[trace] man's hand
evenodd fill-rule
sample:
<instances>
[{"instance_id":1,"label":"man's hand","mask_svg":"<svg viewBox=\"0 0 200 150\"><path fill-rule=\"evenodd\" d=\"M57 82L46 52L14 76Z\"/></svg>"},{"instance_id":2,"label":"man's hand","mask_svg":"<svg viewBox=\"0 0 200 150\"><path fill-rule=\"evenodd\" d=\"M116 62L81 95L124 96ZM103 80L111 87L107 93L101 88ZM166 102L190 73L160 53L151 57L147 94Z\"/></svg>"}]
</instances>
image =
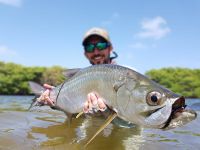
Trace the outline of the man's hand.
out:
<instances>
[{"instance_id":1,"label":"man's hand","mask_svg":"<svg viewBox=\"0 0 200 150\"><path fill-rule=\"evenodd\" d=\"M51 90L55 87L48 84L44 84L43 86L46 90L47 89Z\"/></svg>"},{"instance_id":2,"label":"man's hand","mask_svg":"<svg viewBox=\"0 0 200 150\"><path fill-rule=\"evenodd\" d=\"M46 90L44 91L38 99L39 103L50 106L50 107L55 106L54 101L50 99L49 94L50 96L50 91L55 87L47 84L45 84L43 85Z\"/></svg>"},{"instance_id":3,"label":"man's hand","mask_svg":"<svg viewBox=\"0 0 200 150\"><path fill-rule=\"evenodd\" d=\"M84 104L83 112L86 113L92 114L98 112L96 111L104 112L107 108L106 103L105 105L104 100L103 98L99 96L99 94L95 92L92 92L87 95L87 99L85 103Z\"/></svg>"}]
</instances>

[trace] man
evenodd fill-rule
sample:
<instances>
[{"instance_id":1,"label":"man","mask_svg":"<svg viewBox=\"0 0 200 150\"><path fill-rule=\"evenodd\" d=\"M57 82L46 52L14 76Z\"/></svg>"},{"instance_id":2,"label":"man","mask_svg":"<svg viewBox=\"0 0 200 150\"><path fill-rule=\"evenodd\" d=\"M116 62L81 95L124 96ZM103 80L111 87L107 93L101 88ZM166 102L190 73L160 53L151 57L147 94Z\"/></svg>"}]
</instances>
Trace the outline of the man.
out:
<instances>
[{"instance_id":1,"label":"man","mask_svg":"<svg viewBox=\"0 0 200 150\"><path fill-rule=\"evenodd\" d=\"M109 36L107 31L101 28L95 28L97 27L93 28L92 28L86 32L83 39L82 44L84 48L84 54L85 56L89 61L92 65L103 64L109 64L114 63L113 59L117 57L117 53L115 52L113 52L113 47ZM102 99L98 94L99 93L92 92L88 94L88 98L84 105L84 107L83 111L86 113L93 113L93 109L97 109L103 112L107 108L103 101L103 97ZM49 98L49 94L53 86L47 84L43 84L46 89L46 91L41 95L40 100L44 101L44 103L50 106L54 106L54 102ZM113 55L115 56L111 57L111 53L115 54Z\"/></svg>"},{"instance_id":2,"label":"man","mask_svg":"<svg viewBox=\"0 0 200 150\"><path fill-rule=\"evenodd\" d=\"M116 53L114 51L115 57L110 57L111 53L113 49L112 44L110 40L109 36L106 30L99 28L93 28L91 29L85 33L82 44L83 44L85 52L85 55L88 60L89 60L92 65L101 64L109 64L113 63L113 59L117 57Z\"/></svg>"},{"instance_id":3,"label":"man","mask_svg":"<svg viewBox=\"0 0 200 150\"><path fill-rule=\"evenodd\" d=\"M101 28L92 28L86 32L84 36L82 44L84 48L84 54L85 56L89 61L92 65L105 64L111 64L116 63L112 60L117 57L117 53L113 51L113 47L109 36L107 31ZM108 108L104 102L104 99L99 94L94 91L95 92L88 93L87 99L84 105L83 111L86 113L91 114L96 113L100 111L103 115L107 117L110 113L110 109ZM53 87L47 84L44 84L44 86L47 90L42 94L40 99L45 101L44 102L44 103L49 105L50 106L54 106L54 102L49 98L49 94L51 90ZM132 124L124 121L118 118L114 119L113 122L119 126L128 127L128 128L133 126ZM112 58L111 55L113 52L114 56Z\"/></svg>"},{"instance_id":4,"label":"man","mask_svg":"<svg viewBox=\"0 0 200 150\"><path fill-rule=\"evenodd\" d=\"M92 65L103 64L109 64L114 63L113 59L117 57L117 55L114 51L115 56L113 57L111 57L111 55L113 48L110 38L107 31L101 28L92 28L86 32L84 36L82 44L84 47L84 53L86 57ZM98 94L99 93L92 92L88 94L88 97L86 103L85 101L84 109L83 109L85 113L92 112L92 109L93 111L94 107L98 107L95 109L98 109L103 112L107 108L103 101L103 97L102 99Z\"/></svg>"}]
</instances>

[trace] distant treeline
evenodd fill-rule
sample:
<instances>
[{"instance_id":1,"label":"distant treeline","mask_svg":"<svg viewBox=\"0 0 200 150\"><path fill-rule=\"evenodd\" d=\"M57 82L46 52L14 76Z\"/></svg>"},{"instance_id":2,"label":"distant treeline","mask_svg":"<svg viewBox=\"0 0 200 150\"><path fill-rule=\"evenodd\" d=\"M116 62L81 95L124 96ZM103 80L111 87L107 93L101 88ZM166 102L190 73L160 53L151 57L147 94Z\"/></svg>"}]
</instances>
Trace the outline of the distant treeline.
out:
<instances>
[{"instance_id":1,"label":"distant treeline","mask_svg":"<svg viewBox=\"0 0 200 150\"><path fill-rule=\"evenodd\" d=\"M18 64L1 62L0 60L0 94L3 95L22 95L31 94L31 92L29 88L28 81L34 81L42 85L42 84L47 83L54 86L59 84L63 82L65 79L62 73L62 72L67 69L57 66L49 67L26 67ZM160 84L168 88L173 91L186 97L199 98L200 96L200 69L177 68L162 68L164 69L152 70L151 70L145 73L148 77Z\"/></svg>"},{"instance_id":2,"label":"distant treeline","mask_svg":"<svg viewBox=\"0 0 200 150\"><path fill-rule=\"evenodd\" d=\"M177 93L182 95L186 97L195 98L200 98L200 69L196 69L180 68L163 68L161 69L155 70L151 70L147 72L146 73L147 76L158 83Z\"/></svg>"},{"instance_id":3,"label":"distant treeline","mask_svg":"<svg viewBox=\"0 0 200 150\"><path fill-rule=\"evenodd\" d=\"M63 70L65 70L65 69L58 66L48 67L27 67L20 65L12 63L5 63L0 61L0 95L22 95L31 94L31 92L29 88L28 81L34 81L42 85L42 84L47 83L51 85L57 85L64 81L64 77L62 74Z\"/></svg>"}]
</instances>

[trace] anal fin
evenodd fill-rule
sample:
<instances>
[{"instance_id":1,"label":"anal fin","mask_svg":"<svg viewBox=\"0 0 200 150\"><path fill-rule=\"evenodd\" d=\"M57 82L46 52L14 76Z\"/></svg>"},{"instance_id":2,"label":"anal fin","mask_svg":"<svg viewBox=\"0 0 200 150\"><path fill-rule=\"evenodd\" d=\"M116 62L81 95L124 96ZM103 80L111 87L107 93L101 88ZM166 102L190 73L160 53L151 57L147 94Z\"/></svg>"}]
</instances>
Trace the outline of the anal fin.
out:
<instances>
[{"instance_id":1,"label":"anal fin","mask_svg":"<svg viewBox=\"0 0 200 150\"><path fill-rule=\"evenodd\" d=\"M92 140L104 129L110 124L113 119L117 117L117 113L113 111L108 118L107 118L105 122L97 131L93 136L94 137L91 137L89 141L83 146L86 147L87 147L88 144L91 143Z\"/></svg>"}]
</instances>

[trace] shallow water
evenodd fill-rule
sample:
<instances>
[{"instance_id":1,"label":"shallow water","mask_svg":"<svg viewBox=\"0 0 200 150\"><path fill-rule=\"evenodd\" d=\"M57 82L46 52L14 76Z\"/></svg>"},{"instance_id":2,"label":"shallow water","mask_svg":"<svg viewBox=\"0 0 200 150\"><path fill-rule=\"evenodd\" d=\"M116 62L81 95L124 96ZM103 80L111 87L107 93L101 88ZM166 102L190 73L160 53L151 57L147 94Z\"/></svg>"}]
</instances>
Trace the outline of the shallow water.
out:
<instances>
[{"instance_id":1,"label":"shallow water","mask_svg":"<svg viewBox=\"0 0 200 150\"><path fill-rule=\"evenodd\" d=\"M32 96L0 96L0 150L50 150L67 150L65 149L74 150L83 149L84 145L90 137L94 134L104 121L103 118L85 118L73 119L70 126L66 120L66 116L61 112L53 110L47 107L42 107L29 113L27 109L30 105ZM135 150L139 149L144 150L151 150L160 149L165 150L182 149L186 150L193 149L193 150L200 149L200 110L200 99L186 100L187 106L197 111L198 115L197 119L182 127L166 131L154 129L150 129L132 128L130 129L117 127L111 124L98 135L95 139L86 149L91 150L97 149L122 150Z\"/></svg>"}]
</instances>

